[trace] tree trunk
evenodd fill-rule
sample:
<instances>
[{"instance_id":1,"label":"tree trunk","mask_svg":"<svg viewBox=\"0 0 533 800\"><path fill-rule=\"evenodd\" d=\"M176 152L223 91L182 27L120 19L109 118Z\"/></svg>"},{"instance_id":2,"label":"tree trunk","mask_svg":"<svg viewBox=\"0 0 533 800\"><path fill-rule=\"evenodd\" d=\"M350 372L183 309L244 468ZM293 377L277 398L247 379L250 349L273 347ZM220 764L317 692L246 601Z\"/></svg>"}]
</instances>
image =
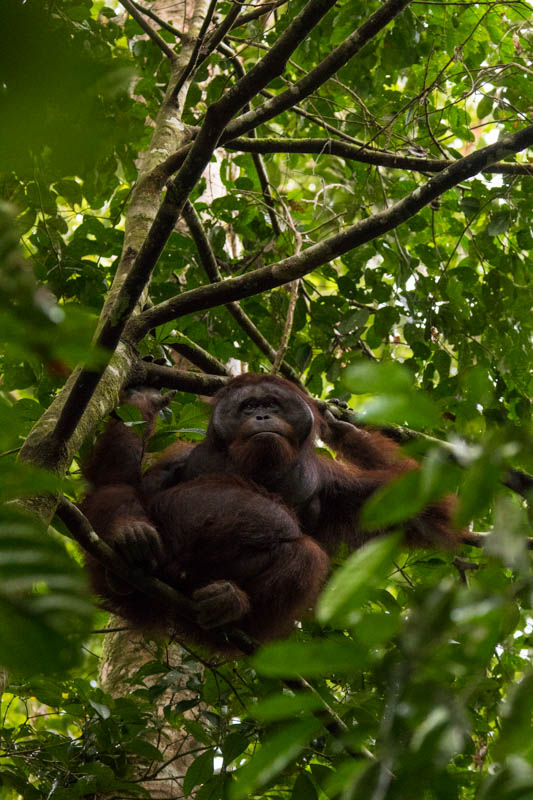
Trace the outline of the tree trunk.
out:
<instances>
[{"instance_id":1,"label":"tree trunk","mask_svg":"<svg viewBox=\"0 0 533 800\"><path fill-rule=\"evenodd\" d=\"M165 720L164 711L165 706L175 707L177 703L195 699L196 691L186 686L191 677L200 682L203 677L203 666L197 662L193 662L179 645L175 643L167 648L167 658L173 669L173 674L179 673L179 683L173 681L172 686L154 702L151 724L143 738L159 749L163 756L163 761L153 761L147 771L145 766L133 763L132 768L134 776L149 793L152 800L178 800L184 796L182 787L184 775L202 747L189 732L183 729L176 730ZM133 677L143 665L156 657L157 645L140 634L127 630L107 633L100 669L100 683L103 690L114 697L126 696L140 686ZM202 708L197 705L185 712L185 718L195 720ZM141 682L146 686L152 686L156 679L148 677ZM113 616L109 626L121 625L121 620ZM98 800L105 800L106 795L100 795Z\"/></svg>"}]
</instances>

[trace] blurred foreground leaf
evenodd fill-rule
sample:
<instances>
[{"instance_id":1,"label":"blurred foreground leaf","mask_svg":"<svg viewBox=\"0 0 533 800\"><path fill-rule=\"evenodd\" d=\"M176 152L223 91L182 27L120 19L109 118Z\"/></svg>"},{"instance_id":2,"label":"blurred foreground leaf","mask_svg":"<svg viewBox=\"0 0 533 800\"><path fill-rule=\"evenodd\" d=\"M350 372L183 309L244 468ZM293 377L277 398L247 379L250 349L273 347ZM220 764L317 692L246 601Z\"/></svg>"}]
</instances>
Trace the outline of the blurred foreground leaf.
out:
<instances>
[{"instance_id":1,"label":"blurred foreground leaf","mask_svg":"<svg viewBox=\"0 0 533 800\"><path fill-rule=\"evenodd\" d=\"M64 547L41 526L28 517L5 507L0 510L0 663L23 674L33 674L55 672L69 668L79 660L81 642L88 632L94 609L88 597L86 578L81 568L67 553Z\"/></svg>"},{"instance_id":2,"label":"blurred foreground leaf","mask_svg":"<svg viewBox=\"0 0 533 800\"><path fill-rule=\"evenodd\" d=\"M234 773L235 780L231 785L229 795L232 800L241 800L266 785L280 773L301 751L309 738L321 728L320 722L313 717L293 724L268 738L247 764Z\"/></svg>"},{"instance_id":3,"label":"blurred foreground leaf","mask_svg":"<svg viewBox=\"0 0 533 800\"><path fill-rule=\"evenodd\" d=\"M317 617L321 623L342 622L352 611L360 609L361 605L369 599L377 586L379 586L391 567L398 548L399 536L395 535L379 538L371 541L355 552L351 554L341 567L337 570L328 583L320 596L317 606Z\"/></svg>"},{"instance_id":4,"label":"blurred foreground leaf","mask_svg":"<svg viewBox=\"0 0 533 800\"><path fill-rule=\"evenodd\" d=\"M296 677L300 675L307 677L320 676L336 672L347 673L356 670L364 663L365 657L353 642L346 638L332 636L322 640L313 640L308 642L288 641L279 641L265 646L253 657L252 662L257 670L263 675L281 677Z\"/></svg>"}]
</instances>

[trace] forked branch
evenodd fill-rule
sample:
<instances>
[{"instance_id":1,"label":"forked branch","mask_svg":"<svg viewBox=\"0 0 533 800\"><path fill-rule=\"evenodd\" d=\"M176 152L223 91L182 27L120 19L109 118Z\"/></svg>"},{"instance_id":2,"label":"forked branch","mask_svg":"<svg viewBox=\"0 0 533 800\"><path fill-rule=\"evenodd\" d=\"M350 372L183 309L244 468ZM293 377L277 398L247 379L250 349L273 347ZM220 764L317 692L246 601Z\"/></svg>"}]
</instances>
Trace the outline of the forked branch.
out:
<instances>
[{"instance_id":1,"label":"forked branch","mask_svg":"<svg viewBox=\"0 0 533 800\"><path fill-rule=\"evenodd\" d=\"M156 264L190 193L200 178L230 119L272 80L281 74L289 57L333 5L336 0L310 0L287 27L263 58L215 103L208 108L203 124L176 177L168 186L166 194L156 215L149 232L132 265L117 295L114 305L103 324L96 342L96 347L106 354L99 368L81 370L64 405L53 434L56 449L70 438L90 400L99 381L150 278Z\"/></svg>"},{"instance_id":2,"label":"forked branch","mask_svg":"<svg viewBox=\"0 0 533 800\"><path fill-rule=\"evenodd\" d=\"M480 172L486 167L511 155L533 145L533 124L517 133L510 135L453 163L391 207L356 223L340 233L306 249L302 253L237 277L229 278L221 282L189 291L145 311L128 325L128 334L138 341L151 328L190 313L210 308L269 290L303 276L331 260L376 238L396 228L446 191Z\"/></svg>"}]
</instances>

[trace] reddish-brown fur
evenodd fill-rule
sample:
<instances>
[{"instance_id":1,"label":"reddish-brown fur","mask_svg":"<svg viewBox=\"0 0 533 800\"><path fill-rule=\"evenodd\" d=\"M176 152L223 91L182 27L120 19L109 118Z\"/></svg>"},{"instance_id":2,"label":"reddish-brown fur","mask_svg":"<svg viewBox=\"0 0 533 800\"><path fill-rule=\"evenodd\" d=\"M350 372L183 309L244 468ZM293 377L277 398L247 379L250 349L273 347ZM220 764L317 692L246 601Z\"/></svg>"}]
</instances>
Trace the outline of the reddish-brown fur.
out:
<instances>
[{"instance_id":1,"label":"reddish-brown fur","mask_svg":"<svg viewBox=\"0 0 533 800\"><path fill-rule=\"evenodd\" d=\"M93 485L81 507L101 537L114 546L122 556L194 598L198 609L198 625L170 619L166 609L109 575L92 557L87 559L96 592L105 598L107 606L143 628L173 627L206 641L214 641L209 629L232 622L260 640L288 634L295 620L315 602L328 571L328 558L342 542L355 549L376 534L363 531L358 522L360 508L375 490L418 464L402 456L398 446L387 437L339 421L319 407L304 391L279 377L248 374L234 379L214 397L213 414L205 441L196 446L173 445L142 475L143 441L119 420L112 418L83 472ZM446 498L429 506L404 527L408 544L453 546L459 535L450 522L451 501ZM151 432L160 403L152 390L135 391L128 400L140 408ZM338 453L338 461L316 454L314 447L317 435Z\"/></svg>"}]
</instances>

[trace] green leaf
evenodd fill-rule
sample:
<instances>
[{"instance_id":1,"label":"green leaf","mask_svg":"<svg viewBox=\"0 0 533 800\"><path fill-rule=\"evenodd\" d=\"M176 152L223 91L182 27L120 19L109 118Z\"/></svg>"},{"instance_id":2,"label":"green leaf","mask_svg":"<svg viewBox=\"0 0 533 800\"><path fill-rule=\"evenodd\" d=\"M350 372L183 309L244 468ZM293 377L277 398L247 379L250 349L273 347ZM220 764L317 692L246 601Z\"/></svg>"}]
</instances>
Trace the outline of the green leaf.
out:
<instances>
[{"instance_id":1,"label":"green leaf","mask_svg":"<svg viewBox=\"0 0 533 800\"><path fill-rule=\"evenodd\" d=\"M386 613L373 612L365 613L362 617L354 626L354 634L361 643L365 646L371 648L386 642L390 642L396 634L401 625L401 619L397 611ZM381 591L376 594L376 600L381 601L382 595Z\"/></svg>"},{"instance_id":2,"label":"green leaf","mask_svg":"<svg viewBox=\"0 0 533 800\"><path fill-rule=\"evenodd\" d=\"M332 577L321 594L317 604L316 614L320 622L324 624L345 620L354 610L358 610L372 595L376 587L386 575L390 569L398 549L399 535L392 535L373 540L351 555Z\"/></svg>"},{"instance_id":3,"label":"green leaf","mask_svg":"<svg viewBox=\"0 0 533 800\"><path fill-rule=\"evenodd\" d=\"M348 389L355 394L371 394L403 392L411 388L412 382L409 373L400 364L393 362L378 364L364 362L348 368L344 374L343 379Z\"/></svg>"},{"instance_id":4,"label":"green leaf","mask_svg":"<svg viewBox=\"0 0 533 800\"><path fill-rule=\"evenodd\" d=\"M228 795L227 796L226 786L231 782L231 773L220 773L214 775L199 787L195 794L195 800L226 800Z\"/></svg>"},{"instance_id":5,"label":"green leaf","mask_svg":"<svg viewBox=\"0 0 533 800\"><path fill-rule=\"evenodd\" d=\"M423 487L423 473L419 470L413 470L383 486L375 492L363 506L360 517L360 526L366 530L379 530L405 521L413 517L426 505L429 498Z\"/></svg>"},{"instance_id":6,"label":"green leaf","mask_svg":"<svg viewBox=\"0 0 533 800\"><path fill-rule=\"evenodd\" d=\"M250 741L249 737L238 730L237 732L231 733L225 740L222 747L222 753L225 765L228 766L231 762L245 751Z\"/></svg>"},{"instance_id":7,"label":"green leaf","mask_svg":"<svg viewBox=\"0 0 533 800\"><path fill-rule=\"evenodd\" d=\"M307 694L301 693L295 694L283 693L270 696L256 703L250 710L251 715L258 719L267 722L287 718L319 709L323 707L323 703L319 697L313 694Z\"/></svg>"},{"instance_id":8,"label":"green leaf","mask_svg":"<svg viewBox=\"0 0 533 800\"><path fill-rule=\"evenodd\" d=\"M461 208L463 212L466 216L473 216L480 212L481 204L480 199L474 196L465 195L462 199L461 204Z\"/></svg>"},{"instance_id":9,"label":"green leaf","mask_svg":"<svg viewBox=\"0 0 533 800\"><path fill-rule=\"evenodd\" d=\"M83 197L81 185L73 180L61 180L56 183L55 188L58 193L66 199L69 203L81 205Z\"/></svg>"},{"instance_id":10,"label":"green leaf","mask_svg":"<svg viewBox=\"0 0 533 800\"><path fill-rule=\"evenodd\" d=\"M88 785L92 787L92 790L104 791L114 786L114 772L108 765L97 762L86 763L81 770L82 774L93 778Z\"/></svg>"},{"instance_id":11,"label":"green leaf","mask_svg":"<svg viewBox=\"0 0 533 800\"><path fill-rule=\"evenodd\" d=\"M98 715L103 719L108 719L111 715L111 711L107 705L91 700L89 700L90 705L94 708Z\"/></svg>"},{"instance_id":12,"label":"green leaf","mask_svg":"<svg viewBox=\"0 0 533 800\"><path fill-rule=\"evenodd\" d=\"M0 502L4 502L12 499L39 494L51 493L55 494L62 490L64 483L58 476L48 471L23 462L10 463L0 462Z\"/></svg>"},{"instance_id":13,"label":"green leaf","mask_svg":"<svg viewBox=\"0 0 533 800\"><path fill-rule=\"evenodd\" d=\"M512 688L510 695L505 704L502 711L502 729L500 738L496 748L496 757L502 759L513 753L522 754L531 758L533 750L533 742L531 736L531 727L533 711L533 671L529 671L516 686Z\"/></svg>"},{"instance_id":14,"label":"green leaf","mask_svg":"<svg viewBox=\"0 0 533 800\"><path fill-rule=\"evenodd\" d=\"M81 641L87 632L92 618L93 608L86 595L86 580L79 566L68 555L65 548L31 518L4 507L0 513L0 664L27 674L30 669L33 673L49 673L72 666L79 658Z\"/></svg>"},{"instance_id":15,"label":"green leaf","mask_svg":"<svg viewBox=\"0 0 533 800\"><path fill-rule=\"evenodd\" d=\"M495 98L487 93L480 101L477 106L476 111L479 120L482 120L490 114L492 110L494 104Z\"/></svg>"},{"instance_id":16,"label":"green leaf","mask_svg":"<svg viewBox=\"0 0 533 800\"><path fill-rule=\"evenodd\" d=\"M516 755L512 755L507 758L496 773L487 776L481 786L479 794L480 800L529 800L533 794L533 766L524 759Z\"/></svg>"},{"instance_id":17,"label":"green leaf","mask_svg":"<svg viewBox=\"0 0 533 800\"><path fill-rule=\"evenodd\" d=\"M183 791L186 796L190 795L195 786L205 783L213 774L213 761L214 755L212 750L208 750L195 758L195 759L189 767L183 781Z\"/></svg>"},{"instance_id":18,"label":"green leaf","mask_svg":"<svg viewBox=\"0 0 533 800\"><path fill-rule=\"evenodd\" d=\"M359 409L365 422L377 424L399 424L416 428L435 427L439 421L439 417L436 407L428 397L420 393L384 394L366 401Z\"/></svg>"},{"instance_id":19,"label":"green leaf","mask_svg":"<svg viewBox=\"0 0 533 800\"><path fill-rule=\"evenodd\" d=\"M317 677L334 672L348 673L358 669L365 661L366 655L360 652L353 642L343 637L338 638L330 636L326 639L307 642L283 641L270 644L261 649L252 659L253 666L262 674L273 677L297 677L301 675L307 677Z\"/></svg>"},{"instance_id":20,"label":"green leaf","mask_svg":"<svg viewBox=\"0 0 533 800\"><path fill-rule=\"evenodd\" d=\"M163 761L164 757L160 750L151 743L141 738L134 738L125 743L125 749L129 752L133 753L147 760Z\"/></svg>"},{"instance_id":21,"label":"green leaf","mask_svg":"<svg viewBox=\"0 0 533 800\"><path fill-rule=\"evenodd\" d=\"M115 412L123 422L134 427L141 425L144 421L142 414L139 408L133 405L126 403L119 406L115 409Z\"/></svg>"},{"instance_id":22,"label":"green leaf","mask_svg":"<svg viewBox=\"0 0 533 800\"><path fill-rule=\"evenodd\" d=\"M470 467L465 478L462 482L459 491L460 504L456 514L456 521L459 526L465 525L486 509L499 485L501 467L486 460L479 459Z\"/></svg>"},{"instance_id":23,"label":"green leaf","mask_svg":"<svg viewBox=\"0 0 533 800\"><path fill-rule=\"evenodd\" d=\"M511 217L509 211L500 211L493 215L489 224L486 229L488 234L491 236L499 236L507 232L511 221Z\"/></svg>"},{"instance_id":24,"label":"green leaf","mask_svg":"<svg viewBox=\"0 0 533 800\"><path fill-rule=\"evenodd\" d=\"M318 797L316 789L307 773L301 772L298 776L295 782L291 796L291 800L317 800Z\"/></svg>"},{"instance_id":25,"label":"green leaf","mask_svg":"<svg viewBox=\"0 0 533 800\"><path fill-rule=\"evenodd\" d=\"M235 781L230 787L229 794L230 800L240 800L249 796L269 783L294 759L299 755L306 743L321 727L320 722L313 717L296 723L275 734L265 741L247 764L234 773Z\"/></svg>"},{"instance_id":26,"label":"green leaf","mask_svg":"<svg viewBox=\"0 0 533 800\"><path fill-rule=\"evenodd\" d=\"M47 619L34 610L15 603L0 595L0 658L5 667L15 669L27 674L28 669L49 673L64 669L72 665L75 655L66 639L52 628Z\"/></svg>"}]
</instances>

